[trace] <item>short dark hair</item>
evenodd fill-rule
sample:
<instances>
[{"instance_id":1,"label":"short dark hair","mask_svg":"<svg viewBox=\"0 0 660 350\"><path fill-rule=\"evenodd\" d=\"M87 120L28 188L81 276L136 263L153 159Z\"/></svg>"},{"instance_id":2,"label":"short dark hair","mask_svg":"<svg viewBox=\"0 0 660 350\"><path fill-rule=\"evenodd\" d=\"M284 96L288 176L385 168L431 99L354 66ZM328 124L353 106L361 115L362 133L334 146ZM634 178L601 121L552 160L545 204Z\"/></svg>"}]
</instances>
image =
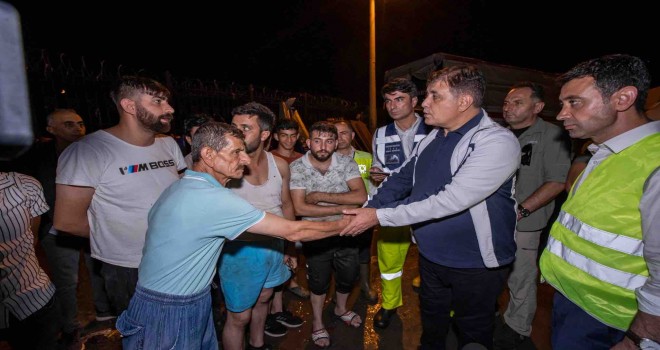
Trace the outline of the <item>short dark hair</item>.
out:
<instances>
[{"instance_id":1,"label":"short dark hair","mask_svg":"<svg viewBox=\"0 0 660 350\"><path fill-rule=\"evenodd\" d=\"M300 128L299 124L295 121L290 119L285 119L278 120L280 121L276 124L274 131L274 133L277 133L282 130L294 130L299 133Z\"/></svg>"},{"instance_id":2,"label":"short dark hair","mask_svg":"<svg viewBox=\"0 0 660 350\"><path fill-rule=\"evenodd\" d=\"M335 139L339 138L338 137L338 132L334 124L326 121L319 121L314 123L311 127L309 131L310 137L314 131L316 131L321 134L324 133L328 133L334 135Z\"/></svg>"},{"instance_id":3,"label":"short dark hair","mask_svg":"<svg viewBox=\"0 0 660 350\"><path fill-rule=\"evenodd\" d=\"M192 136L190 133L194 127L199 127L207 122L215 120L208 115L203 113L198 113L200 114L195 114L188 118L184 119L184 131L186 136Z\"/></svg>"},{"instance_id":4,"label":"short dark hair","mask_svg":"<svg viewBox=\"0 0 660 350\"><path fill-rule=\"evenodd\" d=\"M257 102L248 102L248 103L234 108L231 112L232 117L236 115L256 115L258 120L258 124L262 132L263 131L272 131L277 118L273 112L267 107Z\"/></svg>"},{"instance_id":5,"label":"short dark hair","mask_svg":"<svg viewBox=\"0 0 660 350\"><path fill-rule=\"evenodd\" d=\"M448 67L435 71L431 72L427 80L427 87L439 81L444 81L447 85L451 93L455 96L462 94L467 94L472 96L475 107L482 107L485 90L485 80L482 72L477 67L470 65L458 65Z\"/></svg>"},{"instance_id":6,"label":"short dark hair","mask_svg":"<svg viewBox=\"0 0 660 350\"><path fill-rule=\"evenodd\" d=\"M229 144L227 137L229 135L244 140L244 134L240 129L230 124L222 122L211 121L201 125L195 134L192 139L192 147L191 156L193 162L198 162L201 158L201 149L204 147L209 147L216 151L220 151Z\"/></svg>"},{"instance_id":7,"label":"short dark hair","mask_svg":"<svg viewBox=\"0 0 660 350\"><path fill-rule=\"evenodd\" d=\"M404 78L394 78L387 82L381 89L381 95L385 97L385 94L390 94L398 91L403 93L407 93L411 98L418 96L418 90L416 86L410 79Z\"/></svg>"},{"instance_id":8,"label":"short dark hair","mask_svg":"<svg viewBox=\"0 0 660 350\"><path fill-rule=\"evenodd\" d=\"M532 82L528 81L523 81L521 82L515 83L511 88L511 90L515 89L528 88L532 91L531 97L540 101L543 101L545 96L544 94L544 90L543 86L537 83Z\"/></svg>"},{"instance_id":9,"label":"short dark hair","mask_svg":"<svg viewBox=\"0 0 660 350\"><path fill-rule=\"evenodd\" d=\"M635 103L635 109L639 112L643 112L648 94L651 80L650 73L644 61L637 57L625 54L612 54L593 59L580 63L572 68L567 72L558 77L557 81L562 85L567 83L572 80L590 76L594 79L596 87L601 94L604 101L608 100L615 92L626 86L633 86L639 91Z\"/></svg>"},{"instance_id":10,"label":"short dark hair","mask_svg":"<svg viewBox=\"0 0 660 350\"><path fill-rule=\"evenodd\" d=\"M137 76L122 76L117 82L114 88L111 92L110 95L115 105L119 108L121 100L125 98L133 98L136 94L140 93L165 99L169 99L171 95L169 89L159 82L150 78Z\"/></svg>"}]
</instances>

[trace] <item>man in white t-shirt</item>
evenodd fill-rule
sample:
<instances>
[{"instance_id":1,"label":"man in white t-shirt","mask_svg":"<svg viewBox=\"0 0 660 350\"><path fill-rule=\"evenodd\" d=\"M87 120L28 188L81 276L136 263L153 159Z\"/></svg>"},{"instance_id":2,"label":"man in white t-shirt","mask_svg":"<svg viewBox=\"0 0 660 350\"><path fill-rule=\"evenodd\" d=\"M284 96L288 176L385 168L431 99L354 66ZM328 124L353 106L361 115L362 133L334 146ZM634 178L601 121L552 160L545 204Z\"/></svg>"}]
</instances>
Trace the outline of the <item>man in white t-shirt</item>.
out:
<instances>
[{"instance_id":1,"label":"man in white t-shirt","mask_svg":"<svg viewBox=\"0 0 660 350\"><path fill-rule=\"evenodd\" d=\"M174 110L167 101L171 93L164 85L151 79L140 77L129 76L121 78L111 96L117 107L120 119L117 125L88 135L65 150L60 156L57 169L56 186L57 194L54 217L54 227L59 231L90 238L92 256L102 262L101 272L111 304L117 315L126 309L137 284L137 269L141 260L147 226L147 213L163 190L179 178L179 171L186 167L180 148L171 137L156 137L170 130Z\"/></svg>"}]
</instances>

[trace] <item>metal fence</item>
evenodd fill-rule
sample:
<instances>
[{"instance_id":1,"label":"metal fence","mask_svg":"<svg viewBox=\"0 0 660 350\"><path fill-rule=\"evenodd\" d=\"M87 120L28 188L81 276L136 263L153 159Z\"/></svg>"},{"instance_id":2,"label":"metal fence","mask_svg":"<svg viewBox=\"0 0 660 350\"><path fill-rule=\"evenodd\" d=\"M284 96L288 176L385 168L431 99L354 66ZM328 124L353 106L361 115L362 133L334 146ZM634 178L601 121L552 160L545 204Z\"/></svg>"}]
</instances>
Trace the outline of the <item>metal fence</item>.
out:
<instances>
[{"instance_id":1,"label":"metal fence","mask_svg":"<svg viewBox=\"0 0 660 350\"><path fill-rule=\"evenodd\" d=\"M109 96L109 91L118 77L124 75L143 75L151 77L165 84L172 92L172 104L176 111L173 133L180 135L183 131L183 120L195 113L205 113L219 120L229 120L232 107L251 101L257 101L269 107L277 114L283 101L293 97L297 98L294 106L307 124L330 118L353 119L366 108L357 103L333 97L316 95L305 92L284 91L271 88L214 80L210 78L200 78L196 79L177 77L167 72L152 72L105 61L89 61L82 57L73 57L58 53L51 53L46 50L27 50L26 55L26 65L35 135L39 136L45 133L46 115L56 108L74 108L85 120L89 132L108 127L118 123L118 115L116 109Z\"/></svg>"}]
</instances>

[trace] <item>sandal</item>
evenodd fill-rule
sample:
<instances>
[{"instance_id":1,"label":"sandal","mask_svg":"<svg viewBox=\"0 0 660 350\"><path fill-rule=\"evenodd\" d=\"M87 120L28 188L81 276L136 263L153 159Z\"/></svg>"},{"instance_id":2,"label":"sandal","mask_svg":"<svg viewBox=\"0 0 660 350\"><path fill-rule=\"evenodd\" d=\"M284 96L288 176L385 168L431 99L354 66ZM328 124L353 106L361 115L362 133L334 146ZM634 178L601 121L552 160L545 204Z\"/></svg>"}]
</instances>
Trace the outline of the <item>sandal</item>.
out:
<instances>
[{"instance_id":1,"label":"sandal","mask_svg":"<svg viewBox=\"0 0 660 350\"><path fill-rule=\"evenodd\" d=\"M362 321L359 316L359 315L354 312L349 310L350 311L348 311L342 315L337 315L335 314L336 319L340 320L341 321L346 325L350 327L357 328L361 326L362 322ZM356 317L358 318L359 323L355 324L353 322Z\"/></svg>"},{"instance_id":2,"label":"sandal","mask_svg":"<svg viewBox=\"0 0 660 350\"><path fill-rule=\"evenodd\" d=\"M301 286L298 286L294 287L288 287L287 290L298 297L304 299L309 299L310 295L310 292L306 289Z\"/></svg>"},{"instance_id":3,"label":"sandal","mask_svg":"<svg viewBox=\"0 0 660 350\"><path fill-rule=\"evenodd\" d=\"M330 336L326 329L322 328L320 329L312 332L311 337L314 344L316 346L319 348L326 348L330 347L331 343L330 340ZM328 339L328 344L326 345L321 345L317 342L324 339Z\"/></svg>"}]
</instances>

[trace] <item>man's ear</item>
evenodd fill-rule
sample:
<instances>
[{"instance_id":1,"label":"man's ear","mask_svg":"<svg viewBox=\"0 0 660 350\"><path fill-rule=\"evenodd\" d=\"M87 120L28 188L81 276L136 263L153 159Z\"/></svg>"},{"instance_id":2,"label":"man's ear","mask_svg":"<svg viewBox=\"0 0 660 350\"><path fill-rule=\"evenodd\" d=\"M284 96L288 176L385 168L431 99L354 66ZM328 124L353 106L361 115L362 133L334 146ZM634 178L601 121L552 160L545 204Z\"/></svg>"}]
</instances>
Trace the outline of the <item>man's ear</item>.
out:
<instances>
[{"instance_id":1,"label":"man's ear","mask_svg":"<svg viewBox=\"0 0 660 350\"><path fill-rule=\"evenodd\" d=\"M200 152L200 157L201 159L207 166L212 167L213 162L215 158L217 152L210 147L206 146L203 146Z\"/></svg>"},{"instance_id":2,"label":"man's ear","mask_svg":"<svg viewBox=\"0 0 660 350\"><path fill-rule=\"evenodd\" d=\"M545 104L543 101L539 101L534 104L534 111L533 109L534 114L539 114L543 109L544 108Z\"/></svg>"},{"instance_id":3,"label":"man's ear","mask_svg":"<svg viewBox=\"0 0 660 350\"><path fill-rule=\"evenodd\" d=\"M53 131L53 127L51 126L46 126L46 131L53 135L54 135Z\"/></svg>"},{"instance_id":4,"label":"man's ear","mask_svg":"<svg viewBox=\"0 0 660 350\"><path fill-rule=\"evenodd\" d=\"M469 107L473 105L474 100L473 96L465 93L461 94L458 98L458 108L460 112L462 112L466 111Z\"/></svg>"},{"instance_id":5,"label":"man's ear","mask_svg":"<svg viewBox=\"0 0 660 350\"><path fill-rule=\"evenodd\" d=\"M120 104L123 110L127 113L133 115L135 115L136 109L135 101L132 100L127 98L123 98L122 100L121 98Z\"/></svg>"},{"instance_id":6,"label":"man's ear","mask_svg":"<svg viewBox=\"0 0 660 350\"><path fill-rule=\"evenodd\" d=\"M411 102L413 107L417 106L418 101L418 97L416 96L412 96L411 98Z\"/></svg>"},{"instance_id":7,"label":"man's ear","mask_svg":"<svg viewBox=\"0 0 660 350\"><path fill-rule=\"evenodd\" d=\"M185 136L185 140L190 146L192 143L192 138L188 135Z\"/></svg>"},{"instance_id":8,"label":"man's ear","mask_svg":"<svg viewBox=\"0 0 660 350\"><path fill-rule=\"evenodd\" d=\"M306 140L306 142L307 148L310 149L311 149L311 142L309 138Z\"/></svg>"},{"instance_id":9,"label":"man's ear","mask_svg":"<svg viewBox=\"0 0 660 350\"><path fill-rule=\"evenodd\" d=\"M270 137L271 133L270 131L264 130L265 131L261 131L261 135L260 138L263 143L265 141Z\"/></svg>"},{"instance_id":10,"label":"man's ear","mask_svg":"<svg viewBox=\"0 0 660 350\"><path fill-rule=\"evenodd\" d=\"M638 90L633 86L625 86L614 93L611 98L614 104L614 108L618 111L623 111L628 110L632 105L633 107L638 95Z\"/></svg>"}]
</instances>

